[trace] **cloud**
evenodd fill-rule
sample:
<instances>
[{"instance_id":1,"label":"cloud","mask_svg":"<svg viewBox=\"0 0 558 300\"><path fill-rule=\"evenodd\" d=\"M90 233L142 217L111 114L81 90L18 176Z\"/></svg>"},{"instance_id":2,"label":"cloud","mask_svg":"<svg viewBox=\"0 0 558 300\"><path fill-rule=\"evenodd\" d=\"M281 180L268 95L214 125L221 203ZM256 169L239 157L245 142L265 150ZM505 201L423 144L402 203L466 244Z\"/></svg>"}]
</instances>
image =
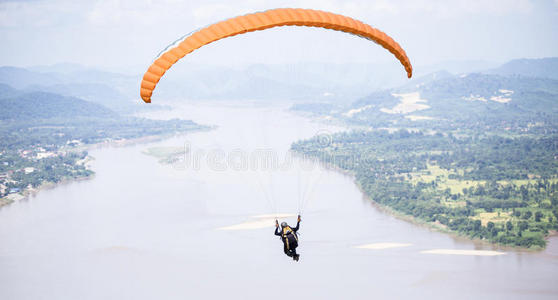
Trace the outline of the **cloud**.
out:
<instances>
[{"instance_id":1,"label":"cloud","mask_svg":"<svg viewBox=\"0 0 558 300\"><path fill-rule=\"evenodd\" d=\"M492 15L503 15L513 13L529 13L532 9L532 3L528 0L454 0L450 1L446 0L399 0L387 1L383 0L371 1L340 1L342 0L328 1L307 0L305 1L296 1L304 4L308 4L312 7L324 7L344 13L348 13L352 15L371 15L386 14L394 16L400 15L419 14L428 14L429 16L443 18L465 16L473 14Z\"/></svg>"},{"instance_id":2,"label":"cloud","mask_svg":"<svg viewBox=\"0 0 558 300\"><path fill-rule=\"evenodd\" d=\"M15 2L37 2L42 0L0 0L0 3Z\"/></svg>"},{"instance_id":3,"label":"cloud","mask_svg":"<svg viewBox=\"0 0 558 300\"><path fill-rule=\"evenodd\" d=\"M81 4L77 1L65 0L57 1L6 1L0 2L0 28L42 28L56 26L74 22L81 14L86 5Z\"/></svg>"},{"instance_id":4,"label":"cloud","mask_svg":"<svg viewBox=\"0 0 558 300\"><path fill-rule=\"evenodd\" d=\"M434 18L456 18L475 14L488 15L504 15L514 13L529 13L532 9L532 3L528 0L401 0L348 0L285 0L280 2L268 0L205 1L151 0L108 0L86 1L56 0L49 1L31 0L24 1L0 0L0 27L45 27L65 24L69 20L80 22L88 22L93 25L107 27L133 23L150 24L164 24L178 22L199 26L233 16L278 7L296 7L320 9L345 14L364 19L423 15ZM554 0L555 5L558 0Z\"/></svg>"},{"instance_id":5,"label":"cloud","mask_svg":"<svg viewBox=\"0 0 558 300\"><path fill-rule=\"evenodd\" d=\"M217 3L213 4L203 5L194 9L192 13L193 17L197 19L197 20L212 19L221 17L235 15L231 12L235 11L239 12L238 11L242 10L237 5L233 6L225 4L220 4Z\"/></svg>"},{"instance_id":6,"label":"cloud","mask_svg":"<svg viewBox=\"0 0 558 300\"><path fill-rule=\"evenodd\" d=\"M192 8L182 3L174 3L177 1L166 0L162 0L155 2L148 0L102 0L96 2L92 9L87 12L87 21L92 25L105 27L110 26L115 26L135 24L164 24L166 19L171 19L175 17L179 14L182 14Z\"/></svg>"}]
</instances>

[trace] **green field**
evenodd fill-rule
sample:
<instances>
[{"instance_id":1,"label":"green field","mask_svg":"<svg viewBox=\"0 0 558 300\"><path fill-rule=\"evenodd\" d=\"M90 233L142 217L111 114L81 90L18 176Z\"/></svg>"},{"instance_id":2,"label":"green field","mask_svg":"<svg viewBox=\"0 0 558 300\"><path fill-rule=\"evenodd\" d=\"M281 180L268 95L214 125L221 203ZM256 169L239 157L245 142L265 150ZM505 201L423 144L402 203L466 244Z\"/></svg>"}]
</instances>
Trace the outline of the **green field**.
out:
<instances>
[{"instance_id":1,"label":"green field","mask_svg":"<svg viewBox=\"0 0 558 300\"><path fill-rule=\"evenodd\" d=\"M157 158L159 162L165 164L169 164L177 161L181 157L185 155L186 151L184 147L152 147L142 152L145 154Z\"/></svg>"}]
</instances>

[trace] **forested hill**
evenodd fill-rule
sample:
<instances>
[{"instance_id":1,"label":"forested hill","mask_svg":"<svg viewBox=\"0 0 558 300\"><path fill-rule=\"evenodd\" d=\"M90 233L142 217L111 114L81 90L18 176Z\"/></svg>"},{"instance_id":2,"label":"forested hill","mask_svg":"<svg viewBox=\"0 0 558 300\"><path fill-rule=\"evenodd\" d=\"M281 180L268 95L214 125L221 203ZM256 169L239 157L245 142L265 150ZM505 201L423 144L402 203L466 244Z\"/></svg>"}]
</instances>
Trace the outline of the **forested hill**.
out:
<instances>
[{"instance_id":1,"label":"forested hill","mask_svg":"<svg viewBox=\"0 0 558 300\"><path fill-rule=\"evenodd\" d=\"M4 151L13 152L49 145L55 147L62 146L73 140L77 140L81 143L88 144L118 139L127 139L176 133L208 128L205 126L199 125L189 120L155 120L133 117L123 116L104 106L78 98L59 95L54 93L22 91L0 83L0 147L0 153Z\"/></svg>"},{"instance_id":2,"label":"forested hill","mask_svg":"<svg viewBox=\"0 0 558 300\"><path fill-rule=\"evenodd\" d=\"M9 85L0 83L0 98L8 97L14 95L16 95L20 92Z\"/></svg>"},{"instance_id":3,"label":"forested hill","mask_svg":"<svg viewBox=\"0 0 558 300\"><path fill-rule=\"evenodd\" d=\"M487 126L501 125L505 128L517 127L519 121L524 127L544 120L553 121L558 111L558 58L547 58L543 59L518 59L506 63L497 68L471 73L453 74L442 70L413 79L401 87L372 92L368 96L356 99L351 104L315 102L295 105L292 109L311 112L318 115L336 118L349 123L367 126L424 127L456 124L455 122L483 123Z\"/></svg>"},{"instance_id":4,"label":"forested hill","mask_svg":"<svg viewBox=\"0 0 558 300\"><path fill-rule=\"evenodd\" d=\"M455 76L451 76L421 84L401 88L383 92L391 96L389 101L382 103L381 99L382 92L376 93L354 103L355 107L372 103L385 104L388 109L393 104L400 103L401 98L392 94L397 94L418 92L420 97L428 108L414 110L409 112L423 113L432 117L447 117L446 112L460 112L460 114L477 113L481 110L499 110L503 112L514 112L519 111L536 113L541 112L558 111L558 80L520 76L516 75L506 76L474 73Z\"/></svg>"},{"instance_id":5,"label":"forested hill","mask_svg":"<svg viewBox=\"0 0 558 300\"><path fill-rule=\"evenodd\" d=\"M558 70L558 58L552 57L553 58L531 59L518 59L510 61L506 63L495 69L490 70L486 72L490 74L509 75L519 75L532 77L547 78L554 79L558 80L558 72L555 70Z\"/></svg>"},{"instance_id":6,"label":"forested hill","mask_svg":"<svg viewBox=\"0 0 558 300\"><path fill-rule=\"evenodd\" d=\"M17 120L19 121L31 119L42 119L65 118L72 117L76 118L80 117L99 118L103 119L108 118L119 118L119 115L113 111L101 105L86 101L73 97L67 97L52 93L44 92L20 92L5 85L0 87L0 107L3 107L0 111L0 120Z\"/></svg>"},{"instance_id":7,"label":"forested hill","mask_svg":"<svg viewBox=\"0 0 558 300\"><path fill-rule=\"evenodd\" d=\"M77 67L66 70L54 67L49 72L49 68L40 68L38 72L30 69L6 66L0 67L0 84L5 84L23 91L30 92L47 92L69 97L74 97L91 102L103 105L121 114L132 114L143 107L137 105L136 92L137 79L133 77L119 74L88 69L84 67Z\"/></svg>"},{"instance_id":8,"label":"forested hill","mask_svg":"<svg viewBox=\"0 0 558 300\"><path fill-rule=\"evenodd\" d=\"M521 132L525 130L534 130L544 122L546 129L558 129L558 121L555 117L558 113L558 80L520 75L503 75L480 73L453 75L444 72L440 72L417 80L399 88L375 92L348 105L335 106L330 104L297 105L294 109L309 111L319 115L336 118L348 123L373 127L412 127L455 130L470 129L474 126L478 129L494 129Z\"/></svg>"}]
</instances>

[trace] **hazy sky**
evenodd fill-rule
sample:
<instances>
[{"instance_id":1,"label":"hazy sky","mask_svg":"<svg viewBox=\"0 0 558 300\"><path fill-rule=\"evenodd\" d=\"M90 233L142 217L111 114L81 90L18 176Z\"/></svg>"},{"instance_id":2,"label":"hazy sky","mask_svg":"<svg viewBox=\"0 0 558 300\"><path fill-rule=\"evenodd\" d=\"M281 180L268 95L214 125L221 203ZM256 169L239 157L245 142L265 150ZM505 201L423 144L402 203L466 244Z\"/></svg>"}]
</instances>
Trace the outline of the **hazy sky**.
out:
<instances>
[{"instance_id":1,"label":"hazy sky","mask_svg":"<svg viewBox=\"0 0 558 300\"><path fill-rule=\"evenodd\" d=\"M502 61L523 57L535 58L539 57L558 56L558 0L377 0L282 0L268 1L246 0L219 1L139 0L42 0L12 1L0 0L0 65L30 66L69 62L114 69L128 67L147 66L162 48L179 37L195 29L232 16L278 7L295 7L321 9L354 17L386 32L402 45L415 66L450 60L479 60ZM187 58L194 62L233 65L248 63L276 63L305 61L350 62L390 62L395 59L381 48L367 41L349 35L321 29L288 27L248 34L224 40L206 47Z\"/></svg>"}]
</instances>

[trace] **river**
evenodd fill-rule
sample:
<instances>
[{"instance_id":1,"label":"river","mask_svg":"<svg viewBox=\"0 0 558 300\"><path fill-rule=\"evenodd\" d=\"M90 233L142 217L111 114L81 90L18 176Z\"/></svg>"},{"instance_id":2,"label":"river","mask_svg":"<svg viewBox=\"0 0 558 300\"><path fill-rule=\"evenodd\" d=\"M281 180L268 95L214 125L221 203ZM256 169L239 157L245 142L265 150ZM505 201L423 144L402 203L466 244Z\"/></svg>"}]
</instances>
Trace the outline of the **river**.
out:
<instances>
[{"instance_id":1,"label":"river","mask_svg":"<svg viewBox=\"0 0 558 300\"><path fill-rule=\"evenodd\" d=\"M351 177L325 168L314 162L286 158L286 152L293 141L318 134L327 139L327 134L342 129L317 123L290 113L282 105L270 107L209 102L180 106L171 111L151 113L150 117L191 119L199 123L218 126L215 130L195 133L146 144L95 149L89 153L96 158L91 164L97 176L89 180L68 183L40 191L37 195L0 209L0 299L282 299L295 297L299 299L448 299L498 298L515 299L556 299L558 295L558 239L553 236L544 252L530 252L500 249L454 237L403 221L381 211L364 198ZM295 214L303 208L298 264L284 255L281 241L272 234L274 214ZM167 166L142 152L151 147L182 147L186 149L183 160ZM246 157L252 157L256 153L275 153L283 168L271 170L246 166ZM447 254L449 250L484 250L493 252L456 252L463 255ZM370 250L356 247L369 244ZM296 222L293 216L286 219L290 223Z\"/></svg>"}]
</instances>

